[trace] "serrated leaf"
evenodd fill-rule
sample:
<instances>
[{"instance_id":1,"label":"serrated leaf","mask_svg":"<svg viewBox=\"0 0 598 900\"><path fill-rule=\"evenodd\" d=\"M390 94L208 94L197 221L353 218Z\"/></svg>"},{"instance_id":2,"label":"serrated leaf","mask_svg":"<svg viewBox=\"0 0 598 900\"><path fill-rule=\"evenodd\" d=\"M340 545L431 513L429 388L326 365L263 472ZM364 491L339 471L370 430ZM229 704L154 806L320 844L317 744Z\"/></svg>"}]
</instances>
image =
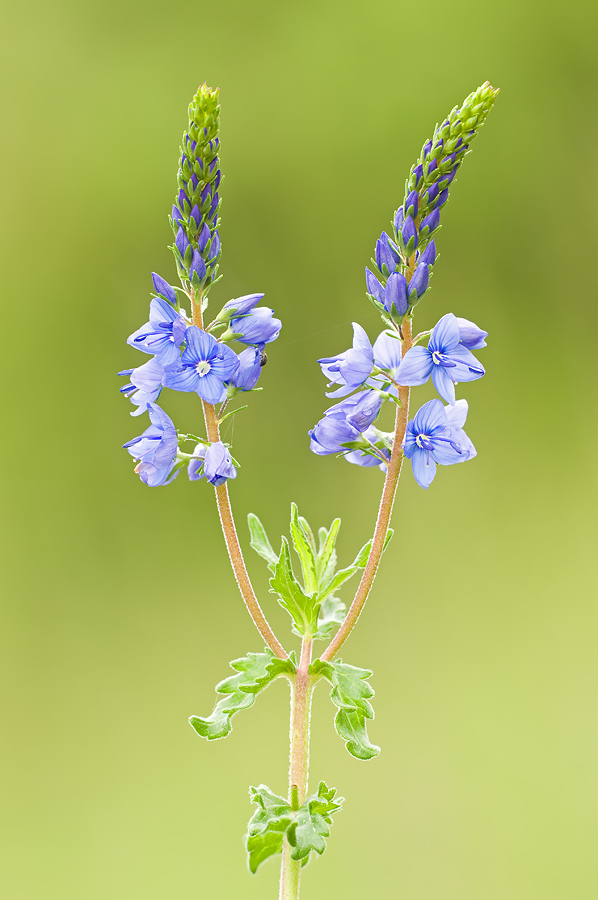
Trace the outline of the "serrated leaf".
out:
<instances>
[{"instance_id":1,"label":"serrated leaf","mask_svg":"<svg viewBox=\"0 0 598 900\"><path fill-rule=\"evenodd\" d=\"M264 527L258 517L252 513L248 513L248 524L251 537L250 546L268 563L268 567L272 570L278 561L278 557L271 546Z\"/></svg>"},{"instance_id":2,"label":"serrated leaf","mask_svg":"<svg viewBox=\"0 0 598 900\"><path fill-rule=\"evenodd\" d=\"M249 856L248 860L250 871L255 874L260 864L271 856L281 852L285 833L293 820L293 812L289 803L283 798L272 793L266 785L261 785L257 788L250 788L251 800L259 805L249 822L246 843Z\"/></svg>"},{"instance_id":3,"label":"serrated leaf","mask_svg":"<svg viewBox=\"0 0 598 900\"><path fill-rule=\"evenodd\" d=\"M270 582L272 592L277 594L281 605L288 611L292 618L297 631L300 635L311 634L317 629L317 618L320 605L316 603L315 594L308 596L304 591L294 575L291 562L289 546L287 540L282 537L281 551Z\"/></svg>"},{"instance_id":4,"label":"serrated leaf","mask_svg":"<svg viewBox=\"0 0 598 900\"><path fill-rule=\"evenodd\" d=\"M321 605L318 620L318 628L314 638L324 640L329 639L336 627L343 622L346 614L346 604L336 597L332 595L327 597Z\"/></svg>"},{"instance_id":5,"label":"serrated leaf","mask_svg":"<svg viewBox=\"0 0 598 900\"><path fill-rule=\"evenodd\" d=\"M218 693L225 695L217 704L209 717L190 716L189 722L199 735L209 740L225 738L232 731L231 719L234 714L253 705L256 695L276 678L282 675L295 673L295 666L291 660L278 660L269 650L262 653L250 653L245 657L233 661L229 664L237 673L220 682L215 688Z\"/></svg>"},{"instance_id":6,"label":"serrated leaf","mask_svg":"<svg viewBox=\"0 0 598 900\"><path fill-rule=\"evenodd\" d=\"M317 562L317 574L319 583L323 583L329 579L336 566L336 559L335 546L341 522L342 521L338 518L333 521L329 530L323 528L319 529L320 545Z\"/></svg>"},{"instance_id":7,"label":"serrated leaf","mask_svg":"<svg viewBox=\"0 0 598 900\"><path fill-rule=\"evenodd\" d=\"M313 850L321 855L326 848L325 838L329 836L332 822L331 814L341 808L342 798L338 798L340 802L334 801L336 790L327 788L325 782L320 782L318 793L308 799L295 814L295 821L288 831L288 839L293 847L292 858L296 860L305 860Z\"/></svg>"},{"instance_id":8,"label":"serrated leaf","mask_svg":"<svg viewBox=\"0 0 598 900\"><path fill-rule=\"evenodd\" d=\"M368 760L378 755L381 749L370 742L366 728L366 719L374 719L373 709L369 701L374 695L374 689L365 681L372 675L372 671L346 664L341 661L326 662L316 659L309 670L316 675L322 675L328 679L332 685L331 700L339 709L334 721L336 731L345 742L349 753L359 759Z\"/></svg>"},{"instance_id":9,"label":"serrated leaf","mask_svg":"<svg viewBox=\"0 0 598 900\"><path fill-rule=\"evenodd\" d=\"M299 518L297 504L291 503L291 514L290 529L294 547L298 555L300 560L306 593L311 594L318 591L318 582L316 570L316 558L308 535Z\"/></svg>"}]
</instances>

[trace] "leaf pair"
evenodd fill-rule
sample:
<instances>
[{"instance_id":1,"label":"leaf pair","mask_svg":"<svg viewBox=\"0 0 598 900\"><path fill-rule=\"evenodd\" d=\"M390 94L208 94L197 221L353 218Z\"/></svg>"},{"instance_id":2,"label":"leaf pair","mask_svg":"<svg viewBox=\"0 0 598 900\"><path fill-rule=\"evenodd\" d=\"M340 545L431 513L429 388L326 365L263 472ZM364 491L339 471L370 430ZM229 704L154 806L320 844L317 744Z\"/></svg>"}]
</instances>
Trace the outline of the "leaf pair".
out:
<instances>
[{"instance_id":1,"label":"leaf pair","mask_svg":"<svg viewBox=\"0 0 598 900\"><path fill-rule=\"evenodd\" d=\"M296 670L292 659L280 660L269 651L261 653L250 653L245 657L232 661L229 665L238 672L221 682L215 687L218 693L225 695L216 705L211 715L206 718L191 715L189 722L199 735L209 740L214 740L226 737L232 729L231 720L234 714L253 705L256 695L279 676L292 676Z\"/></svg>"},{"instance_id":2,"label":"leaf pair","mask_svg":"<svg viewBox=\"0 0 598 900\"><path fill-rule=\"evenodd\" d=\"M255 873L261 863L271 856L282 852L285 834L293 850L291 854L292 858L306 864L312 851L321 855L326 847L325 838L329 837L332 813L341 808L342 798L334 799L337 790L328 788L324 782L320 782L317 794L311 796L297 809L293 809L290 803L280 796L274 794L264 785L250 789L252 802L256 803L258 807L249 822L246 842L250 872Z\"/></svg>"},{"instance_id":3,"label":"leaf pair","mask_svg":"<svg viewBox=\"0 0 598 900\"><path fill-rule=\"evenodd\" d=\"M374 711L369 701L374 695L374 689L366 682L373 672L346 664L341 661L325 662L321 660L315 660L311 667L311 672L315 675L322 675L332 684L331 701L339 708L334 721L336 731L345 742L349 753L359 759L368 760L378 755L381 749L370 742L366 727L366 719L374 719Z\"/></svg>"}]
</instances>

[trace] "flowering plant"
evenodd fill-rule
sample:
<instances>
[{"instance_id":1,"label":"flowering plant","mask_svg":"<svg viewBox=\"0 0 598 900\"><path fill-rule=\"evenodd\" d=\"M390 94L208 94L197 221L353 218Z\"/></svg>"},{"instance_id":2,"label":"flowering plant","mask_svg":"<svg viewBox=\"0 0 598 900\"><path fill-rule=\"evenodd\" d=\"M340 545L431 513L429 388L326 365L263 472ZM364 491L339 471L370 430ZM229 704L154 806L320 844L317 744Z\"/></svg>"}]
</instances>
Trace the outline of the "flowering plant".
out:
<instances>
[{"instance_id":1,"label":"flowering plant","mask_svg":"<svg viewBox=\"0 0 598 900\"><path fill-rule=\"evenodd\" d=\"M207 480L214 488L224 537L239 590L266 648L231 662L234 673L216 686L220 697L211 715L188 720L197 734L211 741L228 736L234 714L253 705L257 695L276 679L285 678L291 687L289 792L285 798L264 785L250 789L256 809L249 822L246 843L251 873L271 856L281 855L280 900L298 898L301 870L313 853L323 854L334 814L341 808L341 799L322 780L314 793L307 790L311 697L319 682L328 682L336 711L335 728L353 757L367 761L380 753L367 734L367 721L373 718L371 671L342 662L337 656L358 621L371 589L384 551L392 535L390 517L404 458L410 460L416 482L426 490L436 476L437 468L471 460L477 451L463 429L469 408L465 399L456 399L456 385L481 378L486 372L472 351L484 348L487 333L471 322L447 312L431 330L413 336L414 309L429 289L437 254L435 239L451 184L499 92L486 82L437 126L407 178L403 202L376 243L374 260L366 272L367 295L385 324L373 344L362 326L354 322L352 348L318 362L332 389L327 396L338 400L309 433L312 451L318 455L338 455L354 465L379 468L385 477L373 536L348 566L338 569L336 548L340 519L315 533L292 503L289 541L283 536L279 553L274 550L257 515L249 514L250 545L269 567L271 591L291 618L291 631L301 639L300 652L287 652L268 623L247 573L228 494L228 481L237 477L237 463L219 434L222 421L246 407L225 411L237 394L255 391L266 358L265 345L277 339L282 325L268 306L258 306L264 295L256 292L226 302L215 318L208 322L208 293L218 279L221 244L219 234L220 187L218 91L202 85L189 106L189 124L182 141L177 192L170 219L174 235L173 252L180 283L176 288L155 272L148 321L128 338L128 343L151 357L145 363L120 373L129 379L121 391L134 405L133 417L148 412L150 427L124 445L136 462L135 471L147 486L167 485L186 467L190 481ZM203 409L204 435L181 434L158 403L163 388L198 394ZM410 389L430 380L441 398L426 403L409 419ZM394 408L394 431L382 432L375 424L385 403ZM359 571L360 581L349 608L336 594ZM291 543L299 562L301 578L294 572ZM314 659L314 644L330 642Z\"/></svg>"}]
</instances>

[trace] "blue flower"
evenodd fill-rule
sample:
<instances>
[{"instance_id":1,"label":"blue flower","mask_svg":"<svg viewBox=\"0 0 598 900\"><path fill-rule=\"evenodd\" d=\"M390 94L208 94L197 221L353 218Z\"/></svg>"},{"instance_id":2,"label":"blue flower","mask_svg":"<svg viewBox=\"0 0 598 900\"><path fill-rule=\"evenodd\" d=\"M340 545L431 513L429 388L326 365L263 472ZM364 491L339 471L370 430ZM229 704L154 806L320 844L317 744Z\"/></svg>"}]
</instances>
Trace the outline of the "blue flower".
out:
<instances>
[{"instance_id":1,"label":"blue flower","mask_svg":"<svg viewBox=\"0 0 598 900\"><path fill-rule=\"evenodd\" d=\"M375 365L386 372L396 381L396 377L401 361L402 344L396 333L389 330L385 330L379 335L374 344L373 348ZM374 376L375 380L381 376Z\"/></svg>"},{"instance_id":2,"label":"blue flower","mask_svg":"<svg viewBox=\"0 0 598 900\"><path fill-rule=\"evenodd\" d=\"M187 323L183 316L179 313L165 300L160 298L151 300L149 322L129 336L127 343L147 353L154 354L158 365L165 367L175 362L180 354L179 348L184 338Z\"/></svg>"},{"instance_id":3,"label":"blue flower","mask_svg":"<svg viewBox=\"0 0 598 900\"><path fill-rule=\"evenodd\" d=\"M401 264L402 260L398 249L385 231L378 240L376 244L375 255L376 263L380 272L385 275L388 275L395 272Z\"/></svg>"},{"instance_id":4,"label":"blue flower","mask_svg":"<svg viewBox=\"0 0 598 900\"><path fill-rule=\"evenodd\" d=\"M229 383L238 390L248 391L253 389L258 382L262 367L265 363L265 353L258 348L253 347L249 347L238 354L239 367L229 380Z\"/></svg>"},{"instance_id":5,"label":"blue flower","mask_svg":"<svg viewBox=\"0 0 598 900\"><path fill-rule=\"evenodd\" d=\"M442 398L451 404L455 403L455 383L477 380L485 374L485 369L461 341L459 326L455 316L450 313L442 317L433 330L427 347L415 346L406 353L399 368L396 379L399 384L407 386L423 385L431 377L436 389Z\"/></svg>"},{"instance_id":6,"label":"blue flower","mask_svg":"<svg viewBox=\"0 0 598 900\"><path fill-rule=\"evenodd\" d=\"M156 404L149 404L148 408L151 424L141 435L123 445L138 463L135 469L143 482L149 486L158 486L167 484L178 475L179 469L172 473L176 464L178 447L178 438L176 430L172 421L166 413Z\"/></svg>"},{"instance_id":7,"label":"blue flower","mask_svg":"<svg viewBox=\"0 0 598 900\"><path fill-rule=\"evenodd\" d=\"M164 385L173 389L186 392L196 391L202 399L211 404L219 403L224 397L226 390L224 383L234 375L239 366L239 362L235 353L227 346L217 342L214 337L196 326L192 325L185 330L186 347L178 363L169 367L164 376Z\"/></svg>"},{"instance_id":8,"label":"blue flower","mask_svg":"<svg viewBox=\"0 0 598 900\"><path fill-rule=\"evenodd\" d=\"M310 450L317 455L327 455L344 452L346 448L341 444L360 440L360 433L358 429L348 423L344 416L338 417L327 415L319 421L313 429L308 432L310 439Z\"/></svg>"},{"instance_id":9,"label":"blue flower","mask_svg":"<svg viewBox=\"0 0 598 900\"><path fill-rule=\"evenodd\" d=\"M231 331L238 335L237 340L242 343L251 344L265 344L274 341L278 336L282 326L281 320L273 317L273 310L265 307L256 307L249 314L231 318L230 325Z\"/></svg>"},{"instance_id":10,"label":"blue flower","mask_svg":"<svg viewBox=\"0 0 598 900\"><path fill-rule=\"evenodd\" d=\"M459 405L455 404L449 418L448 410L436 399L426 403L419 409L414 418L408 422L403 447L405 457L411 459L414 477L419 485L426 490L435 477L437 464L450 465L467 460L476 455L475 448L462 429L467 415L467 403L460 400Z\"/></svg>"},{"instance_id":11,"label":"blue flower","mask_svg":"<svg viewBox=\"0 0 598 900\"><path fill-rule=\"evenodd\" d=\"M345 396L363 384L372 373L374 359L372 346L364 329L357 323L353 323L354 334L353 347L335 357L325 358L318 360L324 375L330 380L329 387L333 384L341 384L340 388L333 392L327 393L327 397L340 397Z\"/></svg>"},{"instance_id":12,"label":"blue flower","mask_svg":"<svg viewBox=\"0 0 598 900\"><path fill-rule=\"evenodd\" d=\"M176 294L174 288L160 276L156 273L152 273L152 279L155 291L159 296L173 304L176 304Z\"/></svg>"},{"instance_id":13,"label":"blue flower","mask_svg":"<svg viewBox=\"0 0 598 900\"><path fill-rule=\"evenodd\" d=\"M141 366L118 373L120 375L127 375L130 379L130 383L121 388L120 392L129 397L132 403L139 408L130 415L137 416L143 413L160 395L162 388L165 369L156 362L155 357Z\"/></svg>"},{"instance_id":14,"label":"blue flower","mask_svg":"<svg viewBox=\"0 0 598 900\"><path fill-rule=\"evenodd\" d=\"M237 472L227 448L222 442L216 442L207 447L199 443L194 450L194 456L198 458L191 460L188 467L189 478L193 481L206 477L209 482L215 486L222 484L227 480L236 478Z\"/></svg>"},{"instance_id":15,"label":"blue flower","mask_svg":"<svg viewBox=\"0 0 598 900\"><path fill-rule=\"evenodd\" d=\"M365 467L379 467L382 472L386 473L388 466L377 457L359 450L354 450L344 455L345 460L353 464ZM380 439L380 433L372 426L362 433L363 438L374 444ZM388 461L390 458L390 450L384 448L379 451Z\"/></svg>"}]
</instances>

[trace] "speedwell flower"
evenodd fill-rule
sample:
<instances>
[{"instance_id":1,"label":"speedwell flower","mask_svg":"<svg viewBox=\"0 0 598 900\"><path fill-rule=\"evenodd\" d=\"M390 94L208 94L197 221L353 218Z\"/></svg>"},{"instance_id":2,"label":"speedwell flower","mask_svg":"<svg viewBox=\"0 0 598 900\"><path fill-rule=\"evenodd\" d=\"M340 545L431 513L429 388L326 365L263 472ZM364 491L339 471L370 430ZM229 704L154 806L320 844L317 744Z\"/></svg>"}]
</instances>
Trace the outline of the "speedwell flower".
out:
<instances>
[{"instance_id":1,"label":"speedwell flower","mask_svg":"<svg viewBox=\"0 0 598 900\"><path fill-rule=\"evenodd\" d=\"M121 388L120 392L129 397L132 403L138 407L131 415L137 416L143 413L160 395L162 388L165 369L157 363L155 357L141 366L120 372L117 374L130 377L130 383Z\"/></svg>"},{"instance_id":2,"label":"speedwell flower","mask_svg":"<svg viewBox=\"0 0 598 900\"><path fill-rule=\"evenodd\" d=\"M403 446L405 457L411 459L414 477L419 485L426 490L435 477L437 464L450 465L465 461L477 455L474 447L462 428L467 415L467 404L465 400L446 408L436 399L426 403L419 409L414 418L408 422Z\"/></svg>"},{"instance_id":3,"label":"speedwell flower","mask_svg":"<svg viewBox=\"0 0 598 900\"><path fill-rule=\"evenodd\" d=\"M175 478L179 470L171 474L176 463L178 447L178 438L176 430L172 421L166 413L156 404L149 404L148 408L151 424L142 434L123 445L138 463L135 472L139 474L141 480L149 486L158 486L167 484Z\"/></svg>"},{"instance_id":4,"label":"speedwell flower","mask_svg":"<svg viewBox=\"0 0 598 900\"><path fill-rule=\"evenodd\" d=\"M222 484L228 479L236 479L237 472L226 446L221 442L214 442L207 447L203 444L197 444L193 454L195 458L190 461L188 468L188 474L191 481L197 481L204 477L215 486Z\"/></svg>"},{"instance_id":5,"label":"speedwell flower","mask_svg":"<svg viewBox=\"0 0 598 900\"><path fill-rule=\"evenodd\" d=\"M186 392L196 391L202 399L211 404L219 403L225 397L226 389L224 383L234 375L239 366L239 362L235 353L227 346L216 341L214 337L196 326L192 325L187 328L185 333L186 347L179 362L168 368L165 373L163 381L164 385L173 389Z\"/></svg>"},{"instance_id":6,"label":"speedwell flower","mask_svg":"<svg viewBox=\"0 0 598 900\"><path fill-rule=\"evenodd\" d=\"M154 354L158 365L165 367L174 363L179 356L181 344L188 324L184 317L179 313L167 302L159 297L151 301L150 308L149 322L129 336L127 343L147 353Z\"/></svg>"},{"instance_id":7,"label":"speedwell flower","mask_svg":"<svg viewBox=\"0 0 598 900\"><path fill-rule=\"evenodd\" d=\"M252 310L250 314L231 318L230 325L230 330L236 334L239 342L252 345L269 343L277 339L282 326L281 321L273 316L273 310L266 307L257 307Z\"/></svg>"},{"instance_id":8,"label":"speedwell flower","mask_svg":"<svg viewBox=\"0 0 598 900\"><path fill-rule=\"evenodd\" d=\"M485 374L485 369L461 341L461 336L458 322L454 314L450 313L442 317L432 331L427 348L419 346L412 347L405 355L398 370L396 379L399 384L407 386L415 386L424 384L430 376L440 396L451 404L455 403L455 383L477 380Z\"/></svg>"},{"instance_id":9,"label":"speedwell flower","mask_svg":"<svg viewBox=\"0 0 598 900\"><path fill-rule=\"evenodd\" d=\"M340 388L333 392L327 393L327 397L340 397L345 396L363 384L371 374L374 362L373 349L366 332L358 323L353 323L354 334L353 347L335 357L325 358L318 360L324 375L330 379L330 384L341 384Z\"/></svg>"}]
</instances>

